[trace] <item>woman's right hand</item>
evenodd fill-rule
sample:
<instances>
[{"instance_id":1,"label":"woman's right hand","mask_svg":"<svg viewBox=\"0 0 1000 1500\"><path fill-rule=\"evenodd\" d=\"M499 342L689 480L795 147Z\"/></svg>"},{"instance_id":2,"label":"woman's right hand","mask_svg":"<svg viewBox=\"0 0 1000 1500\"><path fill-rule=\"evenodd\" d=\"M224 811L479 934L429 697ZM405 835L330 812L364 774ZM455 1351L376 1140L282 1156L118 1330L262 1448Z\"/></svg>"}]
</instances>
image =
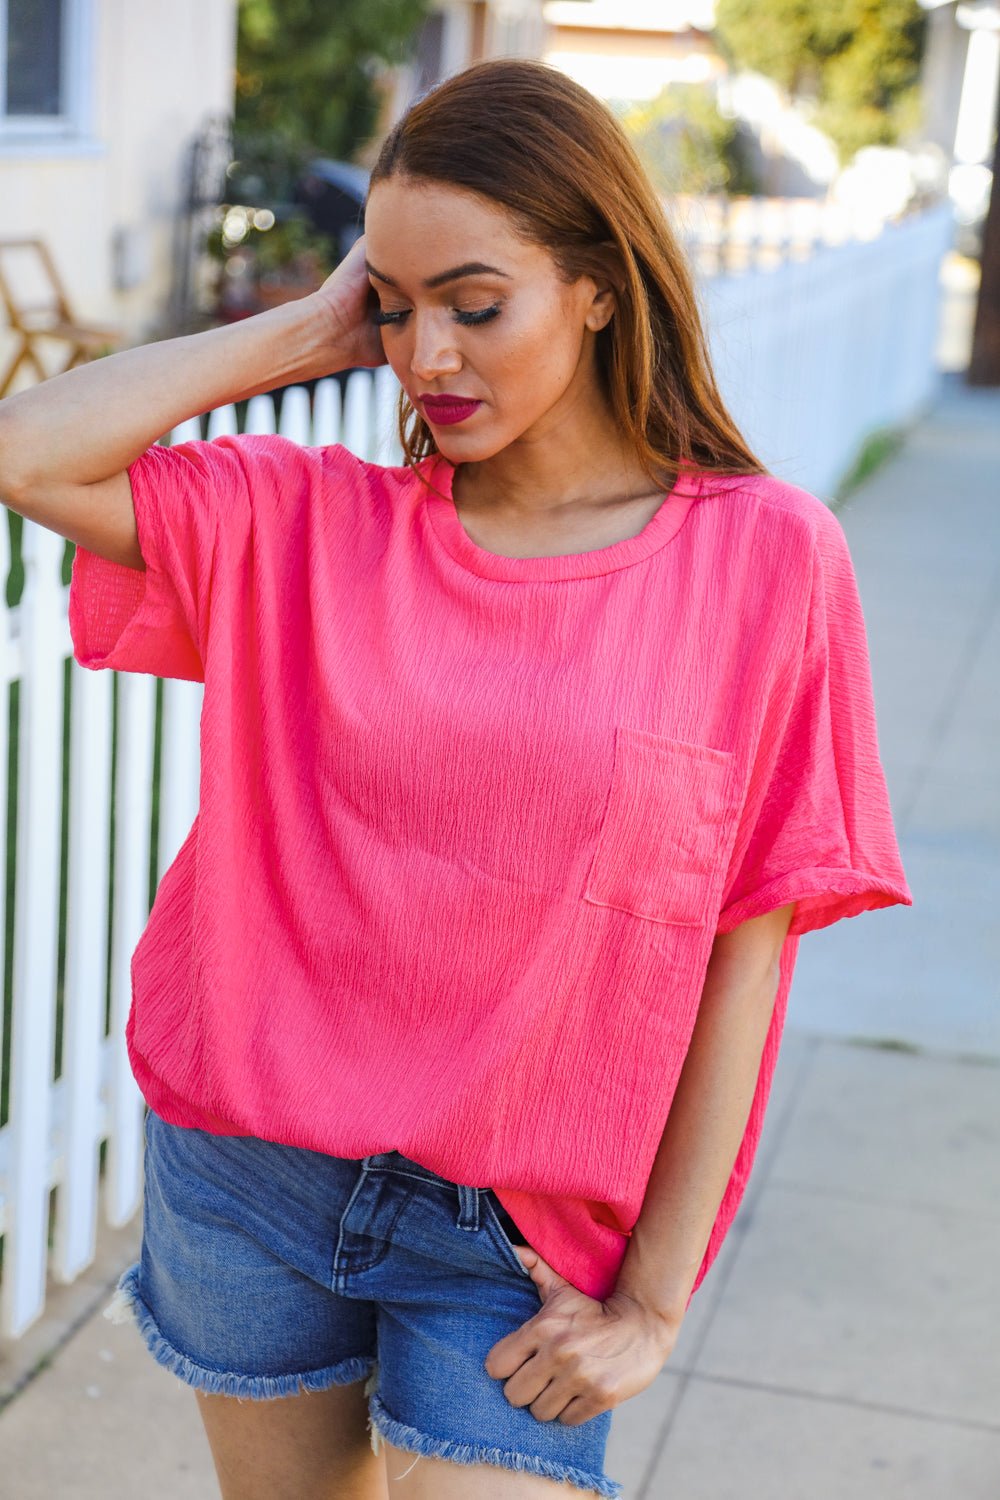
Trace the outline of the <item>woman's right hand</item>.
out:
<instances>
[{"instance_id":1,"label":"woman's right hand","mask_svg":"<svg viewBox=\"0 0 1000 1500\"><path fill-rule=\"evenodd\" d=\"M330 343L336 349L341 368L371 367L387 363L379 329L372 321L373 293L365 265L364 236L355 242L347 255L323 284L312 296L328 321Z\"/></svg>"}]
</instances>

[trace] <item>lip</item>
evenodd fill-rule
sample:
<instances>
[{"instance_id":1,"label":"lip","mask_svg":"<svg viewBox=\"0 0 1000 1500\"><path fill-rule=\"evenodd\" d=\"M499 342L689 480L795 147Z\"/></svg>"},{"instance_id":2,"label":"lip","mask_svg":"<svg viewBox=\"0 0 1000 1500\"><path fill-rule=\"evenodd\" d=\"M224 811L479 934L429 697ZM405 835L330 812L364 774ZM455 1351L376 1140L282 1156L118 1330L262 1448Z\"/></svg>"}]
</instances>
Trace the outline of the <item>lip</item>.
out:
<instances>
[{"instance_id":1,"label":"lip","mask_svg":"<svg viewBox=\"0 0 1000 1500\"><path fill-rule=\"evenodd\" d=\"M422 395L418 397L428 419L436 425L452 425L468 419L483 404L483 402L446 394L440 396Z\"/></svg>"}]
</instances>

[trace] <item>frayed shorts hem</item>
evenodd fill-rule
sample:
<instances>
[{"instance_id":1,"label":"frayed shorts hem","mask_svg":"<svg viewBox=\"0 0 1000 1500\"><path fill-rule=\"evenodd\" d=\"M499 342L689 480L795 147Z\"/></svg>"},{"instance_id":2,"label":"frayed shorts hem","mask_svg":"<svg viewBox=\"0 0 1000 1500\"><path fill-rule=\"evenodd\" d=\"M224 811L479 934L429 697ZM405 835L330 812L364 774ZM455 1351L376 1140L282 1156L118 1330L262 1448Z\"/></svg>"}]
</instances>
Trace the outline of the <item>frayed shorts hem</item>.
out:
<instances>
[{"instance_id":1,"label":"frayed shorts hem","mask_svg":"<svg viewBox=\"0 0 1000 1500\"><path fill-rule=\"evenodd\" d=\"M178 1350L165 1338L137 1287L139 1266L138 1262L121 1276L112 1300L103 1311L103 1316L113 1323L120 1324L131 1322L136 1326L156 1361L186 1384L208 1394L228 1395L247 1400L262 1400L298 1394L304 1391L320 1391L336 1385L352 1383L370 1376L376 1363L370 1356L358 1356L321 1369L275 1376L242 1374L215 1370L198 1364Z\"/></svg>"},{"instance_id":2,"label":"frayed shorts hem","mask_svg":"<svg viewBox=\"0 0 1000 1500\"><path fill-rule=\"evenodd\" d=\"M569 1483L583 1490L593 1492L609 1500L620 1500L624 1489L616 1482L571 1466L500 1448L459 1443L448 1439L433 1438L392 1418L377 1394L372 1393L370 1399L370 1421L373 1451L378 1452L377 1434L395 1447L419 1455L444 1458L462 1464L487 1464L511 1470L533 1473L546 1478Z\"/></svg>"}]
</instances>

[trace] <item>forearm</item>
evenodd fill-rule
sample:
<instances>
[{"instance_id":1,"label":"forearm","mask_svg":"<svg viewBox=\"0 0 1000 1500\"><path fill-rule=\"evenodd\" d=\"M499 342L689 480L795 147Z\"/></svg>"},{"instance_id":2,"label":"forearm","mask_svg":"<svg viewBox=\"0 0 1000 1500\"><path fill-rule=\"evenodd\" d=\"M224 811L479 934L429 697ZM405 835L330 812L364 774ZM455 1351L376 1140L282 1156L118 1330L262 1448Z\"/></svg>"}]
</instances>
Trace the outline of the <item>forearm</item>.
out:
<instances>
[{"instance_id":1,"label":"forearm","mask_svg":"<svg viewBox=\"0 0 1000 1500\"><path fill-rule=\"evenodd\" d=\"M781 946L793 905L774 915L760 942L741 959L729 946L721 945L709 966L694 1031L644 1197L615 1288L643 1304L675 1326L681 1323L746 1126L779 980L778 967Z\"/></svg>"},{"instance_id":2,"label":"forearm","mask_svg":"<svg viewBox=\"0 0 1000 1500\"><path fill-rule=\"evenodd\" d=\"M13 492L25 486L55 480L69 484L93 484L122 471L153 443L187 418L293 381L313 378L343 367L334 345L329 316L323 303L308 297L235 324L126 350L65 373L0 403L0 481Z\"/></svg>"}]
</instances>

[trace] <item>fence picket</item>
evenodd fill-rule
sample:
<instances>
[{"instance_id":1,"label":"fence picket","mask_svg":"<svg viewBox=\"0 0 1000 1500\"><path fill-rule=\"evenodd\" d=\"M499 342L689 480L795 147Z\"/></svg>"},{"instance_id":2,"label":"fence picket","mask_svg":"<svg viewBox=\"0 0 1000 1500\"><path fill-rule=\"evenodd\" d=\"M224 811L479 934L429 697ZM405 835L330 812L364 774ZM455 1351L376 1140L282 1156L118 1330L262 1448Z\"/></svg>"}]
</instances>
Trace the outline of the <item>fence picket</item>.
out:
<instances>
[{"instance_id":1,"label":"fence picket","mask_svg":"<svg viewBox=\"0 0 1000 1500\"><path fill-rule=\"evenodd\" d=\"M194 417L179 425L169 436L169 442L172 447L185 442L201 440L201 423L199 417ZM220 430L209 435L213 436L220 436L224 433ZM225 410L232 410L232 407ZM214 420L215 413L212 414Z\"/></svg>"},{"instance_id":2,"label":"fence picket","mask_svg":"<svg viewBox=\"0 0 1000 1500\"><path fill-rule=\"evenodd\" d=\"M279 430L281 435L295 442L305 446L312 442L312 427L308 391L302 387L292 387L285 391L282 402L281 417Z\"/></svg>"},{"instance_id":3,"label":"fence picket","mask_svg":"<svg viewBox=\"0 0 1000 1500\"><path fill-rule=\"evenodd\" d=\"M0 826L4 834L4 850L8 849L14 836L14 814L12 809L8 827L8 762L11 719L11 684L19 675L21 619L19 610L3 609L0 613L0 729ZM6 1167L5 1134L0 1116L0 1235L4 1228L9 1185ZM10 526L0 524L0 578L9 579L11 563ZM6 973L7 885L6 868L0 884L0 934L5 936L0 946ZM0 1065L7 1054L6 1005L0 1003Z\"/></svg>"},{"instance_id":4,"label":"fence picket","mask_svg":"<svg viewBox=\"0 0 1000 1500\"><path fill-rule=\"evenodd\" d=\"M60 1186L57 1192L53 1271L58 1280L69 1283L92 1262L96 1249L99 1185L99 1152L104 1112L101 1088L105 1025L106 949L110 864L110 831L113 682L110 674L90 671L71 664L69 826L66 957L64 994L63 1073L65 1102Z\"/></svg>"},{"instance_id":5,"label":"fence picket","mask_svg":"<svg viewBox=\"0 0 1000 1500\"><path fill-rule=\"evenodd\" d=\"M26 521L23 528L24 591L20 608L23 629L19 715L18 796L10 1110L9 1118L11 1187L5 1237L4 1277L0 1295L0 1333L16 1337L36 1319L44 1306L51 1171L50 1113L56 1006L57 921L59 906L60 810L63 680L60 568L63 552L63 539Z\"/></svg>"},{"instance_id":6,"label":"fence picket","mask_svg":"<svg viewBox=\"0 0 1000 1500\"><path fill-rule=\"evenodd\" d=\"M376 369L374 373L374 430L375 434L374 457L377 462L389 466L400 464L403 460L402 448L399 440L396 417L399 385L393 372L387 365Z\"/></svg>"},{"instance_id":7,"label":"fence picket","mask_svg":"<svg viewBox=\"0 0 1000 1500\"><path fill-rule=\"evenodd\" d=\"M153 740L156 680L146 674L118 674L118 725L115 787L116 839L114 863L114 911L112 927L110 1059L109 1094L110 1129L105 1182L105 1204L108 1223L120 1227L132 1217L140 1201L142 1181L142 1126L145 1104L133 1077L125 1047L125 1027L131 1001L131 956L146 924L149 910L148 898Z\"/></svg>"},{"instance_id":8,"label":"fence picket","mask_svg":"<svg viewBox=\"0 0 1000 1500\"><path fill-rule=\"evenodd\" d=\"M235 406L228 405L212 411L209 415L207 437L210 441L223 436L233 436L238 434L237 416Z\"/></svg>"},{"instance_id":9,"label":"fence picket","mask_svg":"<svg viewBox=\"0 0 1000 1500\"><path fill-rule=\"evenodd\" d=\"M313 430L313 443L322 446L328 446L342 441L342 396L339 382L331 377L317 382L314 395Z\"/></svg>"},{"instance_id":10,"label":"fence picket","mask_svg":"<svg viewBox=\"0 0 1000 1500\"><path fill-rule=\"evenodd\" d=\"M353 453L366 460L371 459L373 446L372 405L372 378L367 371L355 370L347 377L343 413L343 442Z\"/></svg>"},{"instance_id":11,"label":"fence picket","mask_svg":"<svg viewBox=\"0 0 1000 1500\"><path fill-rule=\"evenodd\" d=\"M204 689L202 684L176 680L164 680L163 688L162 748L160 778L159 828L156 877L158 883L174 859L191 829L198 810L200 753L200 718Z\"/></svg>"},{"instance_id":12,"label":"fence picket","mask_svg":"<svg viewBox=\"0 0 1000 1500\"><path fill-rule=\"evenodd\" d=\"M265 435L274 434L276 430L275 409L273 397L267 394L259 394L250 399L247 409L245 425L245 433L253 435Z\"/></svg>"}]
</instances>

